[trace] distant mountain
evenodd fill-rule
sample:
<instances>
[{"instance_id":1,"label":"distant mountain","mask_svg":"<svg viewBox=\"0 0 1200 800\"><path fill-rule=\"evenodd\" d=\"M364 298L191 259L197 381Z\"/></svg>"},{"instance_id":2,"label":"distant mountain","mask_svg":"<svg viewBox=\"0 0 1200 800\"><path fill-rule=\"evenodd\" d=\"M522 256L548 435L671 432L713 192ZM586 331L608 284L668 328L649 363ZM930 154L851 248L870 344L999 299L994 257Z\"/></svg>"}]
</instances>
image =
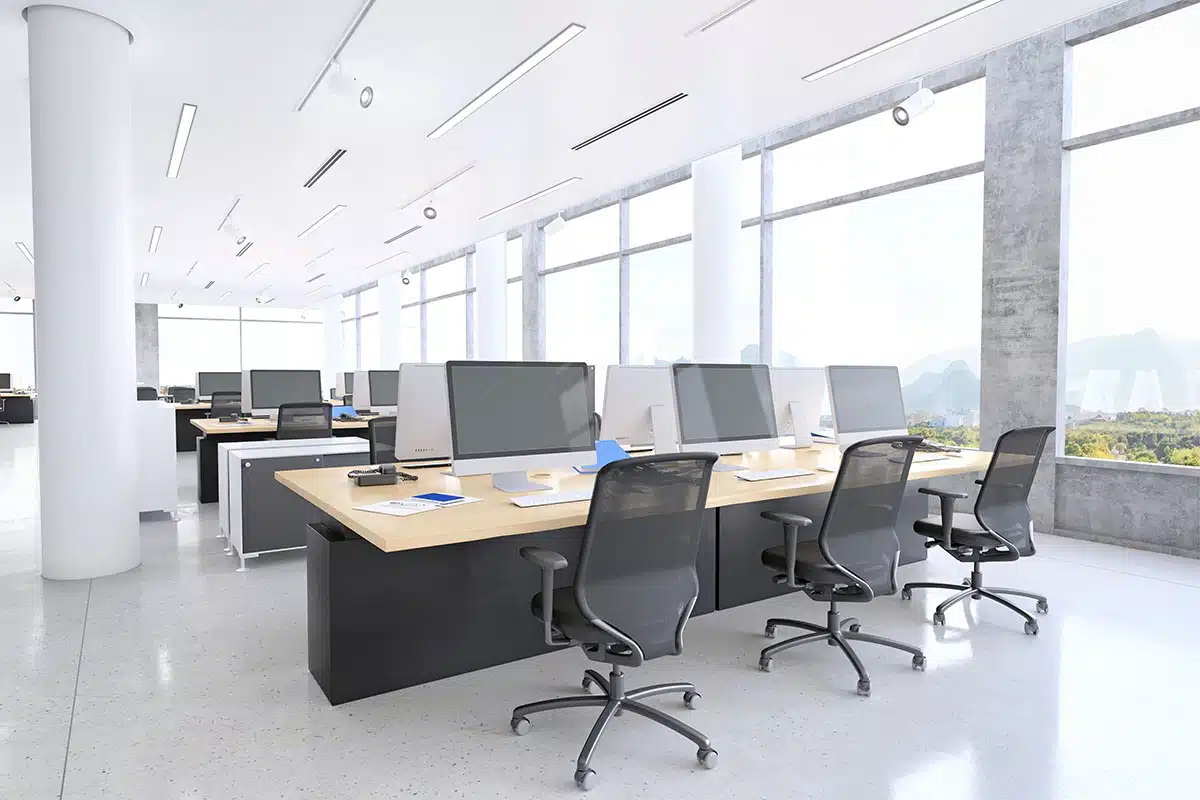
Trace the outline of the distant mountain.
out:
<instances>
[{"instance_id":1,"label":"distant mountain","mask_svg":"<svg viewBox=\"0 0 1200 800\"><path fill-rule=\"evenodd\" d=\"M928 355L901 370L901 379L904 384L911 384L927 373L942 373L955 362L963 362L976 376L981 373L980 361L981 355L978 347L967 347Z\"/></svg>"},{"instance_id":2,"label":"distant mountain","mask_svg":"<svg viewBox=\"0 0 1200 800\"><path fill-rule=\"evenodd\" d=\"M1200 341L1166 341L1152 328L1135 333L1086 339L1069 345L1067 353L1067 403L1076 405L1083 404L1090 380L1092 384L1113 382L1101 394L1114 396L1115 408L1086 410L1118 411L1128 409L1134 396L1139 373L1155 373L1163 404L1170 409L1195 408L1200 400Z\"/></svg>"},{"instance_id":3,"label":"distant mountain","mask_svg":"<svg viewBox=\"0 0 1200 800\"><path fill-rule=\"evenodd\" d=\"M978 409L980 400L980 379L964 360L956 360L947 365L940 373L926 372L903 387L905 409L909 414L921 413L933 416L941 415L950 411Z\"/></svg>"}]
</instances>

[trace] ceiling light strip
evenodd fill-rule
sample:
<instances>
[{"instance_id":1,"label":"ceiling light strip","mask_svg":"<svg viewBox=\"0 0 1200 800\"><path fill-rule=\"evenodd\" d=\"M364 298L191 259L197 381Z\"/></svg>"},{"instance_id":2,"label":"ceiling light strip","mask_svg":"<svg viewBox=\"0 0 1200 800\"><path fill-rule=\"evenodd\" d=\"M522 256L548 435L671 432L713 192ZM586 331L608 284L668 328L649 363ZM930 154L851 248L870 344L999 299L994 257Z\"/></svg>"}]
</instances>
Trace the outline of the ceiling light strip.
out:
<instances>
[{"instance_id":1,"label":"ceiling light strip","mask_svg":"<svg viewBox=\"0 0 1200 800\"><path fill-rule=\"evenodd\" d=\"M296 112L302 111L332 66L355 33L363 20L374 4L376 0L365 0L339 41L295 109Z\"/></svg>"},{"instance_id":2,"label":"ceiling light strip","mask_svg":"<svg viewBox=\"0 0 1200 800\"><path fill-rule=\"evenodd\" d=\"M687 93L680 93L645 110L570 148L576 152L588 146L623 129L688 97Z\"/></svg>"},{"instance_id":3,"label":"ceiling light strip","mask_svg":"<svg viewBox=\"0 0 1200 800\"><path fill-rule=\"evenodd\" d=\"M154 226L152 230L148 251L151 254L155 254L158 248L162 232L162 226Z\"/></svg>"},{"instance_id":4,"label":"ceiling light strip","mask_svg":"<svg viewBox=\"0 0 1200 800\"><path fill-rule=\"evenodd\" d=\"M577 176L565 180L529 196L521 199L503 207L495 210L481 217L480 220L483 221L525 204L539 199L571 184L583 179Z\"/></svg>"},{"instance_id":5,"label":"ceiling light strip","mask_svg":"<svg viewBox=\"0 0 1200 800\"><path fill-rule=\"evenodd\" d=\"M347 208L347 206L340 204L333 207L333 208L298 235L298 238L303 239L310 235L335 217Z\"/></svg>"},{"instance_id":6,"label":"ceiling light strip","mask_svg":"<svg viewBox=\"0 0 1200 800\"><path fill-rule=\"evenodd\" d=\"M473 169L476 165L472 163L461 169L415 197L411 200L403 205L398 209L402 212L418 202L423 198L433 194Z\"/></svg>"},{"instance_id":7,"label":"ceiling light strip","mask_svg":"<svg viewBox=\"0 0 1200 800\"><path fill-rule=\"evenodd\" d=\"M333 252L335 248L331 248L317 256L307 263L305 264L304 269L306 269L310 267L318 261L327 256Z\"/></svg>"},{"instance_id":8,"label":"ceiling light strip","mask_svg":"<svg viewBox=\"0 0 1200 800\"><path fill-rule=\"evenodd\" d=\"M34 259L33 255L27 246L22 242L15 242L15 245L30 264L34 264Z\"/></svg>"},{"instance_id":9,"label":"ceiling light strip","mask_svg":"<svg viewBox=\"0 0 1200 800\"><path fill-rule=\"evenodd\" d=\"M182 106L166 175L167 178L177 178L191 132L198 106L184 102Z\"/></svg>"},{"instance_id":10,"label":"ceiling light strip","mask_svg":"<svg viewBox=\"0 0 1200 800\"><path fill-rule=\"evenodd\" d=\"M147 272L143 272L140 279L140 286L144 288L147 284L151 275Z\"/></svg>"},{"instance_id":11,"label":"ceiling light strip","mask_svg":"<svg viewBox=\"0 0 1200 800\"><path fill-rule=\"evenodd\" d=\"M204 286L205 290L209 290L215 284L215 280L211 280Z\"/></svg>"},{"instance_id":12,"label":"ceiling light strip","mask_svg":"<svg viewBox=\"0 0 1200 800\"><path fill-rule=\"evenodd\" d=\"M304 184L304 188L312 188L326 173L330 169L348 152L344 149L338 148L331 155Z\"/></svg>"},{"instance_id":13,"label":"ceiling light strip","mask_svg":"<svg viewBox=\"0 0 1200 800\"><path fill-rule=\"evenodd\" d=\"M999 3L1002 0L977 0L977 1L883 42L804 76L803 81L813 82L931 32Z\"/></svg>"},{"instance_id":14,"label":"ceiling light strip","mask_svg":"<svg viewBox=\"0 0 1200 800\"><path fill-rule=\"evenodd\" d=\"M264 262L257 267L248 274L246 275L245 279L249 279L263 270L269 266L269 262Z\"/></svg>"},{"instance_id":15,"label":"ceiling light strip","mask_svg":"<svg viewBox=\"0 0 1200 800\"><path fill-rule=\"evenodd\" d=\"M424 226L420 225L415 225L385 241L384 244L391 244L398 240L419 230Z\"/></svg>"},{"instance_id":16,"label":"ceiling light strip","mask_svg":"<svg viewBox=\"0 0 1200 800\"><path fill-rule=\"evenodd\" d=\"M308 292L306 292L304 296L309 296L330 289L330 285L326 284L313 289Z\"/></svg>"},{"instance_id":17,"label":"ceiling light strip","mask_svg":"<svg viewBox=\"0 0 1200 800\"><path fill-rule=\"evenodd\" d=\"M230 291L225 291L224 293L220 295L217 299L219 300L223 300L231 295L233 293Z\"/></svg>"},{"instance_id":18,"label":"ceiling light strip","mask_svg":"<svg viewBox=\"0 0 1200 800\"><path fill-rule=\"evenodd\" d=\"M438 139L502 92L585 30L585 27L577 23L571 23L527 58L476 97L430 133L427 138Z\"/></svg>"},{"instance_id":19,"label":"ceiling light strip","mask_svg":"<svg viewBox=\"0 0 1200 800\"><path fill-rule=\"evenodd\" d=\"M411 255L410 251L402 251L389 256L366 267L365 269L368 270L372 269L400 256Z\"/></svg>"},{"instance_id":20,"label":"ceiling light strip","mask_svg":"<svg viewBox=\"0 0 1200 800\"><path fill-rule=\"evenodd\" d=\"M326 273L320 273L310 278L305 281L306 284L310 284L315 281L321 278L325 277Z\"/></svg>"},{"instance_id":21,"label":"ceiling light strip","mask_svg":"<svg viewBox=\"0 0 1200 800\"><path fill-rule=\"evenodd\" d=\"M254 242L250 241L252 242L248 242L237 252L235 257L241 257L253 246Z\"/></svg>"},{"instance_id":22,"label":"ceiling light strip","mask_svg":"<svg viewBox=\"0 0 1200 800\"><path fill-rule=\"evenodd\" d=\"M235 197L234 201L227 213L223 217L221 222L216 230L221 231L232 215L240 202L241 197L240 195Z\"/></svg>"},{"instance_id":23,"label":"ceiling light strip","mask_svg":"<svg viewBox=\"0 0 1200 800\"><path fill-rule=\"evenodd\" d=\"M703 33L725 21L757 1L755 0L741 0L695 28L688 32L685 36L690 37L698 34Z\"/></svg>"},{"instance_id":24,"label":"ceiling light strip","mask_svg":"<svg viewBox=\"0 0 1200 800\"><path fill-rule=\"evenodd\" d=\"M190 276L196 268L198 264L197 260L188 270L184 277Z\"/></svg>"}]
</instances>

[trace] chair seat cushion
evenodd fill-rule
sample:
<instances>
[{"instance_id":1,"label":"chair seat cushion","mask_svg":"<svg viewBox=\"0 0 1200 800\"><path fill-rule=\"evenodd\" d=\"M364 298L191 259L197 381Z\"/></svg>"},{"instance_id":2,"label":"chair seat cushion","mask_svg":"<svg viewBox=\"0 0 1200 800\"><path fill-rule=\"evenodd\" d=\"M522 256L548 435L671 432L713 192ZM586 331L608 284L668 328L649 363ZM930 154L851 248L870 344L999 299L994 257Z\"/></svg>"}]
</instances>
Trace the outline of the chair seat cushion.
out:
<instances>
[{"instance_id":1,"label":"chair seat cushion","mask_svg":"<svg viewBox=\"0 0 1200 800\"><path fill-rule=\"evenodd\" d=\"M567 586L554 589L553 594L552 625L557 630L574 641L593 643L606 643L612 641L612 637L604 633L590 624L582 613L576 601L573 586ZM534 616L541 620L543 613L543 594L539 592L531 600L531 610Z\"/></svg>"},{"instance_id":2,"label":"chair seat cushion","mask_svg":"<svg viewBox=\"0 0 1200 800\"><path fill-rule=\"evenodd\" d=\"M645 659L649 660L663 656L679 654L674 633L685 608L655 607L654 586L646 585L647 593L638 592L636 587L631 587L630 594L646 613L643 626L636 626L624 631L638 644ZM554 589L551 623L553 628L574 642L583 644L620 645L616 638L591 624L583 614L577 603L573 585ZM538 592L531 600L531 611L536 618L542 619L543 609L543 594Z\"/></svg>"},{"instance_id":3,"label":"chair seat cushion","mask_svg":"<svg viewBox=\"0 0 1200 800\"><path fill-rule=\"evenodd\" d=\"M1000 546L995 538L984 532L974 514L958 512L953 515L951 541L953 547L992 548ZM914 531L927 537L941 541L943 535L941 516L931 516L914 522Z\"/></svg>"},{"instance_id":4,"label":"chair seat cushion","mask_svg":"<svg viewBox=\"0 0 1200 800\"><path fill-rule=\"evenodd\" d=\"M821 585L834 585L847 583L848 579L840 572L829 565L815 540L797 542L797 552L795 570L796 580ZM781 545L764 550L761 557L763 565L783 574L787 572L786 547Z\"/></svg>"}]
</instances>

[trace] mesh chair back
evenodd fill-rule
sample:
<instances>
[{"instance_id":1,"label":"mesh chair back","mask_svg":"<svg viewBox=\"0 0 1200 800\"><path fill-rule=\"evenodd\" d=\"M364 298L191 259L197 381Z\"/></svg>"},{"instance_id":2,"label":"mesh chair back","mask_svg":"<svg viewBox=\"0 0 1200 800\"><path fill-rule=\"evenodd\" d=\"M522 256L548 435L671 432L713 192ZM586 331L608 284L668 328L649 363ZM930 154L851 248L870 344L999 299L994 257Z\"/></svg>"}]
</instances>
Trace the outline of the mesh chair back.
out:
<instances>
[{"instance_id":1,"label":"mesh chair back","mask_svg":"<svg viewBox=\"0 0 1200 800\"><path fill-rule=\"evenodd\" d=\"M241 410L241 393L236 391L214 391L211 396L211 405L210 416L216 417L234 414L240 414Z\"/></svg>"},{"instance_id":2,"label":"mesh chair back","mask_svg":"<svg viewBox=\"0 0 1200 800\"><path fill-rule=\"evenodd\" d=\"M196 398L196 390L192 387L174 386L168 388L167 393L173 398L174 402L187 404L194 403Z\"/></svg>"},{"instance_id":3,"label":"mesh chair back","mask_svg":"<svg viewBox=\"0 0 1200 800\"><path fill-rule=\"evenodd\" d=\"M1028 503L1028 498L1047 440L1054 430L1053 426L1034 426L1009 430L999 437L988 469L977 497L975 512L978 522L987 530L997 534L1013 544L1021 556L1033 555L1035 551L1032 536L1032 518Z\"/></svg>"},{"instance_id":4,"label":"mesh chair back","mask_svg":"<svg viewBox=\"0 0 1200 800\"><path fill-rule=\"evenodd\" d=\"M575 580L576 601L587 620L614 628L637 644L645 659L680 652L682 628L698 595L697 554L715 454L693 453L628 458L605 465L597 475Z\"/></svg>"},{"instance_id":5,"label":"mesh chair back","mask_svg":"<svg viewBox=\"0 0 1200 800\"><path fill-rule=\"evenodd\" d=\"M391 416L372 418L368 423L368 437L370 445L370 463L375 464L395 463L396 417Z\"/></svg>"},{"instance_id":6,"label":"mesh chair back","mask_svg":"<svg viewBox=\"0 0 1200 800\"><path fill-rule=\"evenodd\" d=\"M137 401L154 401L158 399L158 391L156 388L147 386L137 386Z\"/></svg>"},{"instance_id":7,"label":"mesh chair back","mask_svg":"<svg viewBox=\"0 0 1200 800\"><path fill-rule=\"evenodd\" d=\"M325 403L300 402L283 404L278 408L277 418L276 439L298 439L332 437L332 406Z\"/></svg>"},{"instance_id":8,"label":"mesh chair back","mask_svg":"<svg viewBox=\"0 0 1200 800\"><path fill-rule=\"evenodd\" d=\"M897 589L896 572L899 562L899 544L896 532L896 525L914 454L921 437L905 436L864 440L848 447L842 456L840 467L818 538L818 543L825 558L849 576L858 587L877 595L893 594Z\"/></svg>"}]
</instances>

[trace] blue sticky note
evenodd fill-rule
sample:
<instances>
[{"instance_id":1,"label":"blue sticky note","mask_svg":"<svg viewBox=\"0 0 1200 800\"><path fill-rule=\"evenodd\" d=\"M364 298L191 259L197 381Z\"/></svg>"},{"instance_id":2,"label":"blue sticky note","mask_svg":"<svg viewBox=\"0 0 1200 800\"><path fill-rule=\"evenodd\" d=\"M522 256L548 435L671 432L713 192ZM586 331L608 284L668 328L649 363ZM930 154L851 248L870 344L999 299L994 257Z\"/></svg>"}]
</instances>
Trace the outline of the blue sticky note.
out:
<instances>
[{"instance_id":1,"label":"blue sticky note","mask_svg":"<svg viewBox=\"0 0 1200 800\"><path fill-rule=\"evenodd\" d=\"M597 440L596 445L596 463L580 467L575 467L576 471L582 474L592 474L597 472L604 466L611 462L621 460L629 457L628 453L614 440Z\"/></svg>"}]
</instances>

